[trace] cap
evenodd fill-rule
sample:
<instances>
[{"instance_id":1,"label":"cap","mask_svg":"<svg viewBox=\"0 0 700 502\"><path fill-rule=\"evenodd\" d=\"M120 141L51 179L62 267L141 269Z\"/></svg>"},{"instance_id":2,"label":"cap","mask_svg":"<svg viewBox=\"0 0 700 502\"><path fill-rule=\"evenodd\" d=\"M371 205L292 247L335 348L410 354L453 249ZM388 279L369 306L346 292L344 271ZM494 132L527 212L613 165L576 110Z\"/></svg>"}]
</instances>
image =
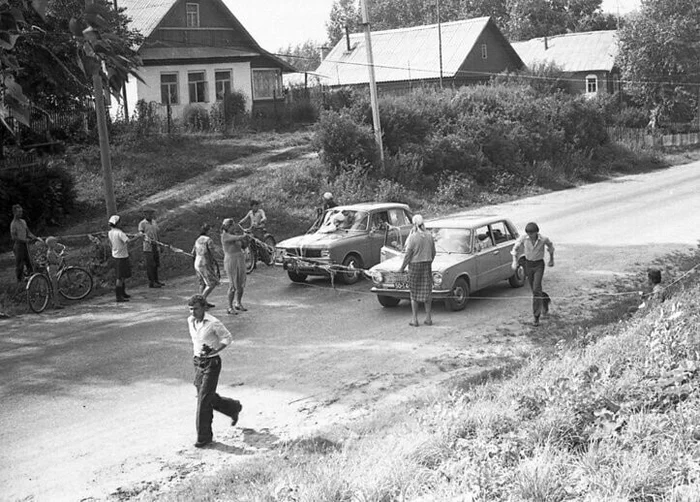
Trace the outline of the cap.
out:
<instances>
[{"instance_id":1,"label":"cap","mask_svg":"<svg viewBox=\"0 0 700 502\"><path fill-rule=\"evenodd\" d=\"M323 194L323 198L327 200L329 200L333 198L333 196L331 192L326 192Z\"/></svg>"},{"instance_id":2,"label":"cap","mask_svg":"<svg viewBox=\"0 0 700 502\"><path fill-rule=\"evenodd\" d=\"M528 233L535 233L539 232L539 228L537 224L533 222L529 222L526 226L525 228L525 232Z\"/></svg>"},{"instance_id":3,"label":"cap","mask_svg":"<svg viewBox=\"0 0 700 502\"><path fill-rule=\"evenodd\" d=\"M418 214L416 216L415 214L412 220L412 221L415 226L420 226L424 224L424 221L422 216Z\"/></svg>"},{"instance_id":4,"label":"cap","mask_svg":"<svg viewBox=\"0 0 700 502\"><path fill-rule=\"evenodd\" d=\"M227 228L233 224L234 222L235 221L231 218L225 218L222 222L222 227Z\"/></svg>"},{"instance_id":5,"label":"cap","mask_svg":"<svg viewBox=\"0 0 700 502\"><path fill-rule=\"evenodd\" d=\"M117 225L118 224L120 220L120 216L118 215L113 215L109 218L108 222L113 225Z\"/></svg>"}]
</instances>

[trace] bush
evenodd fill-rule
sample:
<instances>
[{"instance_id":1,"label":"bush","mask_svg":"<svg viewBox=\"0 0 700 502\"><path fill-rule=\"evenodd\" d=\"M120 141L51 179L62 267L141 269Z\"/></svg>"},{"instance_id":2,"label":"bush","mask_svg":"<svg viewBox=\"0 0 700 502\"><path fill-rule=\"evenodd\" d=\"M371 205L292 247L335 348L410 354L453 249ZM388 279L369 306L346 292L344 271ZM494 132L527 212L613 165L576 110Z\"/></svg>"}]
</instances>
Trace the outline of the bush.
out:
<instances>
[{"instance_id":1,"label":"bush","mask_svg":"<svg viewBox=\"0 0 700 502\"><path fill-rule=\"evenodd\" d=\"M346 112L324 111L317 125L314 137L314 146L321 151L321 159L331 170L333 176L345 170L344 166L360 164L365 166L374 164L377 157L376 146L373 133L368 127L355 121Z\"/></svg>"},{"instance_id":2,"label":"bush","mask_svg":"<svg viewBox=\"0 0 700 502\"><path fill-rule=\"evenodd\" d=\"M203 107L198 105L189 104L185 106L183 113L183 120L189 132L197 132L208 131L210 128L210 121L208 112Z\"/></svg>"}]
</instances>

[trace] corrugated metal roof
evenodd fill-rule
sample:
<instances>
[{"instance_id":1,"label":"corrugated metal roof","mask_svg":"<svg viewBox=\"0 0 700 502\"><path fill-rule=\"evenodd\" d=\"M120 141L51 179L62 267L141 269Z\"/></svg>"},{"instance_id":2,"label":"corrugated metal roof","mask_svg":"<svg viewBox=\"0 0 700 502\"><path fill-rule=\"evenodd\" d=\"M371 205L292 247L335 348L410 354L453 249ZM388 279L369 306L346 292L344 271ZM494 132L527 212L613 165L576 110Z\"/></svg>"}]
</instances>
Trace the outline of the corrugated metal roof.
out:
<instances>
[{"instance_id":1,"label":"corrugated metal roof","mask_svg":"<svg viewBox=\"0 0 700 502\"><path fill-rule=\"evenodd\" d=\"M543 37L520 42L515 42L511 44L525 64L531 68L535 65L553 63L566 72L602 71L612 71L619 50L619 46L615 30L574 33L547 37L547 49L545 49L545 41Z\"/></svg>"},{"instance_id":2,"label":"corrugated metal roof","mask_svg":"<svg viewBox=\"0 0 700 502\"><path fill-rule=\"evenodd\" d=\"M371 32L371 42L377 82L386 82L440 78L438 24L390 30ZM344 36L326 57L316 71L328 79L327 83L331 85L346 85L368 83L367 59L365 37L363 33L350 34L351 51L347 51L346 40ZM442 23L440 27L442 42L443 76L447 78L454 77L488 23L490 17L482 17L473 19Z\"/></svg>"},{"instance_id":3,"label":"corrugated metal roof","mask_svg":"<svg viewBox=\"0 0 700 502\"><path fill-rule=\"evenodd\" d=\"M130 26L134 29L138 30L145 38L149 36L167 13L175 4L178 0L118 0L118 4L119 8L126 8L126 15L132 19Z\"/></svg>"}]
</instances>

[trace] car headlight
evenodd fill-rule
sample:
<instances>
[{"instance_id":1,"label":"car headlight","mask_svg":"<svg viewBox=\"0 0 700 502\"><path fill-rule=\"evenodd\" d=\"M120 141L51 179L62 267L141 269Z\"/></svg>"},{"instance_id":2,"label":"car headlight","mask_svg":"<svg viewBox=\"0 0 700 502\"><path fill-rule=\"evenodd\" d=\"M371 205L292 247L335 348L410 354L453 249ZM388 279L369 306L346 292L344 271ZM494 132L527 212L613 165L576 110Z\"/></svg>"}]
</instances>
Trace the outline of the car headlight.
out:
<instances>
[{"instance_id":1,"label":"car headlight","mask_svg":"<svg viewBox=\"0 0 700 502\"><path fill-rule=\"evenodd\" d=\"M328 249L322 249L320 253L320 256L323 258L330 258L330 250Z\"/></svg>"},{"instance_id":2,"label":"car headlight","mask_svg":"<svg viewBox=\"0 0 700 502\"><path fill-rule=\"evenodd\" d=\"M383 283L385 279L384 280L384 275L379 271L372 271L371 274L372 279L374 283L379 284Z\"/></svg>"},{"instance_id":3,"label":"car headlight","mask_svg":"<svg viewBox=\"0 0 700 502\"><path fill-rule=\"evenodd\" d=\"M432 275L433 286L436 287L440 287L442 284L443 278L443 274L440 272L433 272Z\"/></svg>"}]
</instances>

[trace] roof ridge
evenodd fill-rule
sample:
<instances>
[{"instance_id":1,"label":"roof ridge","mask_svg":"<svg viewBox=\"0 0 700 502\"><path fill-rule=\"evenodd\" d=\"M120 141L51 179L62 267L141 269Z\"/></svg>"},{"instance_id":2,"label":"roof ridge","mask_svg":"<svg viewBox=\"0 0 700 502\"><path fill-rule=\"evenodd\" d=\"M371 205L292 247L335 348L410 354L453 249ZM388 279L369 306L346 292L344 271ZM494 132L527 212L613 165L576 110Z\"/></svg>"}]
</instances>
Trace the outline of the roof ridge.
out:
<instances>
[{"instance_id":1,"label":"roof ridge","mask_svg":"<svg viewBox=\"0 0 700 502\"><path fill-rule=\"evenodd\" d=\"M438 23L427 25L419 25L415 26L374 31L370 31L372 35L388 33L395 33L404 32L425 30L437 28ZM483 17L465 19L446 22L441 22L439 25L442 27L453 25L470 23L471 24L477 24L477 22L485 22L491 17L487 16L481 16ZM351 34L351 37L356 35L360 36L364 36L364 32L356 32Z\"/></svg>"}]
</instances>

